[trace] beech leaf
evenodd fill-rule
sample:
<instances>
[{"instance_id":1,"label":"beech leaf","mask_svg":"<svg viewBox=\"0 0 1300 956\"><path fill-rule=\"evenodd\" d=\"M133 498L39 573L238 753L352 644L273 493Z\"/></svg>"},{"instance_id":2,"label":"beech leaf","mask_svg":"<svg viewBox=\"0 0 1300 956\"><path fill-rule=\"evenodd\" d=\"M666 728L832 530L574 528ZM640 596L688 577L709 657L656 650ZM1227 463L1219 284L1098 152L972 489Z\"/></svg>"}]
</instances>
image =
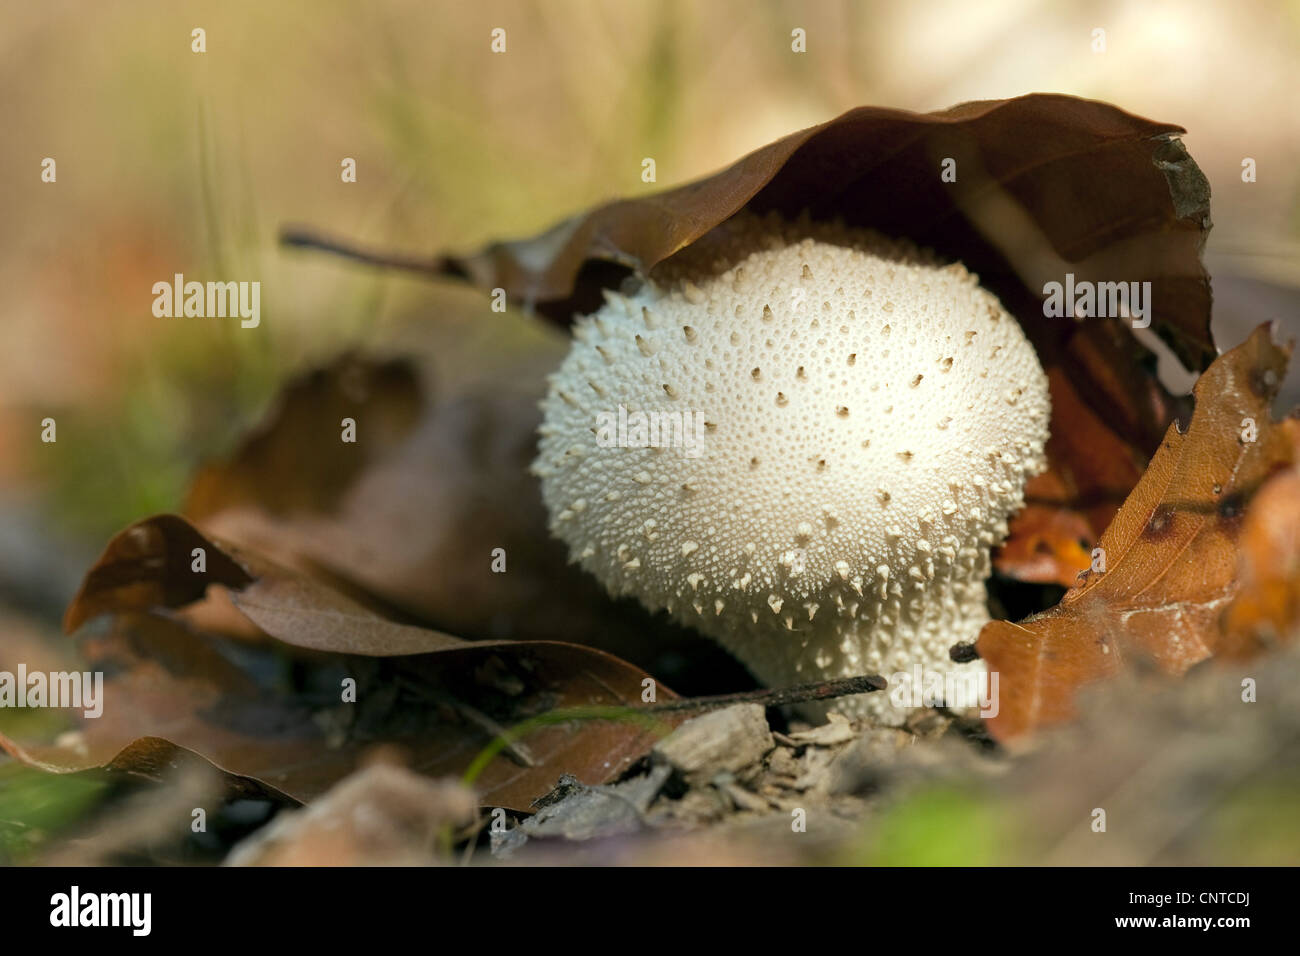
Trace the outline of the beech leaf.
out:
<instances>
[{"instance_id":1,"label":"beech leaf","mask_svg":"<svg viewBox=\"0 0 1300 956\"><path fill-rule=\"evenodd\" d=\"M564 772L596 784L614 779L648 751L657 738L651 723L666 733L683 715L634 715L649 677L644 671L596 648L554 641L472 641L392 620L329 584L203 534L181 517L163 515L137 523L116 536L88 574L66 617L71 628L105 612L116 614L109 637L90 643L98 668L107 672L105 717L79 723L85 746L77 750L10 740L2 744L17 757L45 769L78 770L114 763L115 769L133 769L157 758L158 747L138 744L146 736L201 755L228 774L255 779L298 800L308 800L355 768L364 751L383 744L400 746L418 771L439 776L464 772L490 743L518 723L547 714L555 717L492 759L475 781L486 802L523 811ZM265 670L281 658L273 644L233 651L231 638L204 633L178 618L212 586L227 592L232 606L268 638L312 653L301 663L331 688L325 694L263 687ZM565 718L565 711L594 708L622 709L629 720ZM356 706L341 699L340 679L356 680ZM207 571L194 571L190 557L196 547L206 554ZM248 672L232 662L252 655L264 663ZM655 682L657 700L676 699L672 689Z\"/></svg>"},{"instance_id":2,"label":"beech leaf","mask_svg":"<svg viewBox=\"0 0 1300 956\"><path fill-rule=\"evenodd\" d=\"M1075 694L1081 686L1112 676L1137 658L1174 677L1215 653L1220 640L1220 618L1239 590L1237 550L1245 511L1268 478L1294 461L1295 447L1287 429L1272 422L1271 408L1292 349L1274 344L1268 326L1262 326L1244 343L1217 359L1194 386L1195 408L1185 432L1172 425L1146 471L1101 539L1105 572L1087 571L1055 608L1020 622L994 621L984 627L975 646L999 678L1000 710L990 722L994 736L1009 740L1042 725L1069 719L1075 712Z\"/></svg>"}]
</instances>

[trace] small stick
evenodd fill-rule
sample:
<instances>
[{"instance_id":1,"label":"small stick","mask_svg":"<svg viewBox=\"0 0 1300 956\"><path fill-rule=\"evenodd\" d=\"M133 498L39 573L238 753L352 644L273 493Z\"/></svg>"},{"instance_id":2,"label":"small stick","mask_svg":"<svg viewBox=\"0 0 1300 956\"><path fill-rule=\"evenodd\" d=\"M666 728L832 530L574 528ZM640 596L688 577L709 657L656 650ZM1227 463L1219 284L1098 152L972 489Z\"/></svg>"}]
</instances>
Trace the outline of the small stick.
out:
<instances>
[{"instance_id":1,"label":"small stick","mask_svg":"<svg viewBox=\"0 0 1300 956\"><path fill-rule=\"evenodd\" d=\"M348 240L329 237L308 228L291 226L281 229L280 243L286 246L323 251L355 261L377 266L435 275L441 274L451 269L455 271L444 256L431 257L392 252L386 252L365 248Z\"/></svg>"},{"instance_id":2,"label":"small stick","mask_svg":"<svg viewBox=\"0 0 1300 956\"><path fill-rule=\"evenodd\" d=\"M769 708L788 704L831 699L849 695L867 693L886 689L887 681L877 674L797 685L785 688L769 689L722 695L689 698L647 705L634 708L641 711L664 712L714 709L740 703L757 703Z\"/></svg>"}]
</instances>

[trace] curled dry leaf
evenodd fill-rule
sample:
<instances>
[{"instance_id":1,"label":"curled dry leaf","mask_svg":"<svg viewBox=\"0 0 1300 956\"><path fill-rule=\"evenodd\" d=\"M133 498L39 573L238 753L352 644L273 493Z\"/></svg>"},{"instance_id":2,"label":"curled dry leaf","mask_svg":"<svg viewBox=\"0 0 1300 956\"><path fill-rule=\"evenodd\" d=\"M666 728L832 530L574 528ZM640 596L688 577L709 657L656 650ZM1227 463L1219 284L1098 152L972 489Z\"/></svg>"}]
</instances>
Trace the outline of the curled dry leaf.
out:
<instances>
[{"instance_id":1,"label":"curled dry leaf","mask_svg":"<svg viewBox=\"0 0 1300 956\"><path fill-rule=\"evenodd\" d=\"M133 525L114 537L86 576L64 615L64 630L71 633L96 616L115 611L181 607L202 600L210 583L236 588L244 587L254 580L240 564L210 542L187 522L177 516L163 515ZM193 570L196 560L203 560L205 569L201 574Z\"/></svg>"},{"instance_id":2,"label":"curled dry leaf","mask_svg":"<svg viewBox=\"0 0 1300 956\"><path fill-rule=\"evenodd\" d=\"M594 311L608 282L594 264L609 263L646 272L742 209L796 216L806 208L815 219L842 218L846 223L909 238L966 263L992 286L1009 277L1033 291L1068 265L1079 280L1131 274L1153 280L1154 323L1189 367L1200 367L1212 359L1208 279L1198 259L1208 207L1208 184L1173 136L1185 131L1175 125L1144 120L1106 104L1061 95L1035 94L1013 99L975 102L928 114L864 106L769 144L710 177L647 197L616 201L564 221L535 238L495 243L472 255L446 258L445 272L467 274L481 289L504 288L508 295L566 323L574 311ZM956 182L946 182L938 175L943 158L956 160Z\"/></svg>"},{"instance_id":3,"label":"curled dry leaf","mask_svg":"<svg viewBox=\"0 0 1300 956\"><path fill-rule=\"evenodd\" d=\"M990 720L992 732L1003 740L1072 716L1078 687L1116 674L1131 658L1145 659L1163 674L1178 675L1216 652L1221 640L1220 620L1241 587L1236 557L1246 509L1259 506L1258 492L1272 474L1294 461L1293 427L1273 424L1270 410L1290 354L1290 347L1275 345L1266 326L1212 364L1194 387L1195 409L1185 432L1172 425L1149 467L1101 539L1105 572L1087 572L1056 608L1017 624L998 620L984 626L976 649L999 676L1000 712ZM1265 521L1287 519L1270 498Z\"/></svg>"},{"instance_id":4,"label":"curled dry leaf","mask_svg":"<svg viewBox=\"0 0 1300 956\"><path fill-rule=\"evenodd\" d=\"M53 739L27 739L17 733L0 737L0 746L16 759L37 768L60 773L85 771L97 768L159 780L184 767L207 761L224 771L227 797L259 796L285 803L293 798L263 776L239 770L265 770L272 745L284 743L276 757L286 766L293 766L295 750L311 739L314 730L308 710L289 720L294 709L261 692L252 676L231 661L219 640L195 633L176 620L130 612L116 617L109 632L84 639L78 669L104 672L102 716L90 719L75 711L75 725Z\"/></svg>"},{"instance_id":5,"label":"curled dry leaf","mask_svg":"<svg viewBox=\"0 0 1300 956\"><path fill-rule=\"evenodd\" d=\"M110 635L87 644L93 663L107 674L105 717L80 722L78 748L35 747L9 741L15 756L48 769L75 770L119 762L122 770L159 757L156 747L140 744L141 737L165 737L161 745L191 750L232 774L251 777L299 800L308 800L354 769L363 753L383 743L401 746L416 771L441 775L462 773L491 741L513 725L540 714L584 707L632 707L640 702L647 673L598 649L559 642L470 641L387 619L330 585L204 535L181 517L161 515L130 527L111 541L68 610L67 623L73 627L108 611L116 614ZM493 759L475 781L488 803L523 810L565 772L594 783L612 780L646 752L658 737L642 721L574 720L541 727ZM204 632L160 611L182 611L212 586L227 590L231 605L269 639L260 649ZM310 674L309 686L284 685L286 667ZM342 701L342 681L356 681L355 705ZM205 555L207 571L192 570L196 548ZM656 722L663 733L683 718L669 715ZM670 688L656 686L661 699L676 698Z\"/></svg>"},{"instance_id":6,"label":"curled dry leaf","mask_svg":"<svg viewBox=\"0 0 1300 956\"><path fill-rule=\"evenodd\" d=\"M472 254L443 256L432 262L358 252L344 245L290 231L286 241L335 249L374 263L466 278L483 290L504 288L510 298L562 324L601 306L601 289L617 286L631 271L648 272L743 209L833 219L911 239L965 265L1020 319L1051 378L1054 409L1048 473L1028 490L1033 506L1013 525L1009 545L995 558L1000 571L1026 581L1069 583L1178 411L1177 404L1155 381L1153 355L1117 322L1043 318L1045 282L1149 281L1150 324L1189 369L1203 369L1216 354L1210 330L1210 288L1200 255L1209 226L1207 181L1176 138L1182 128L1133 116L1107 104L1054 94L1034 94L1007 100L973 102L928 115L866 106L768 144L708 178L641 198L614 201L565 220L535 237L493 243ZM1118 464L1100 475L1093 468L1099 446L1083 444L1086 431L1106 432L1102 445ZM956 179L940 175L949 159Z\"/></svg>"},{"instance_id":7,"label":"curled dry leaf","mask_svg":"<svg viewBox=\"0 0 1300 956\"><path fill-rule=\"evenodd\" d=\"M206 536L179 515L161 515L136 523L113 538L88 574L65 614L65 629L72 631L100 613L184 608L204 598L210 586L221 586L236 609L264 633L287 644L316 651L382 656L426 653L473 646L470 642L436 631L392 621L326 583L277 564L254 553ZM194 570L199 559L205 564L202 570Z\"/></svg>"}]
</instances>

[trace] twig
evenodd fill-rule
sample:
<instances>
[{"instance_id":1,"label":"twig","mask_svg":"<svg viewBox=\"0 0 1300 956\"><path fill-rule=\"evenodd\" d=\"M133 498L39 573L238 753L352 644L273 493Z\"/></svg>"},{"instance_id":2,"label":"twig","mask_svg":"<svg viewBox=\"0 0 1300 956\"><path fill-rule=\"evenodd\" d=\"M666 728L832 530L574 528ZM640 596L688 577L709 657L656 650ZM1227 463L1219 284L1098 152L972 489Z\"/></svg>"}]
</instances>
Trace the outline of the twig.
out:
<instances>
[{"instance_id":1,"label":"twig","mask_svg":"<svg viewBox=\"0 0 1300 956\"><path fill-rule=\"evenodd\" d=\"M377 266L416 272L427 275L462 274L445 256L431 257L363 248L349 240L329 237L308 228L288 226L281 229L280 242L286 246L323 251L355 261Z\"/></svg>"},{"instance_id":2,"label":"twig","mask_svg":"<svg viewBox=\"0 0 1300 956\"><path fill-rule=\"evenodd\" d=\"M797 685L791 687L761 690L722 695L690 698L640 706L634 709L653 712L703 710L718 708L740 703L756 703L768 707L812 701L826 700L849 695L867 693L886 689L887 681L878 674Z\"/></svg>"}]
</instances>

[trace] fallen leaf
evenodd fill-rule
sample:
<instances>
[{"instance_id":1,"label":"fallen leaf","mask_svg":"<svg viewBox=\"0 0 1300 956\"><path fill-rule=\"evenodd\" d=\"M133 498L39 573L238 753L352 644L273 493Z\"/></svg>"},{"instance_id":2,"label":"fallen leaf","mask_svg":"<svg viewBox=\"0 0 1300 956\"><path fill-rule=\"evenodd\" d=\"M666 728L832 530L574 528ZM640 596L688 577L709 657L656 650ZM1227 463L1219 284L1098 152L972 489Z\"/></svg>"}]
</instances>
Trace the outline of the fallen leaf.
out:
<instances>
[{"instance_id":1,"label":"fallen leaf","mask_svg":"<svg viewBox=\"0 0 1300 956\"><path fill-rule=\"evenodd\" d=\"M173 618L119 614L109 635L88 640L86 669L104 671L106 707L100 719L82 719L55 740L0 735L0 747L25 764L55 773L105 768L157 779L181 759L205 759L226 775L234 793L270 794L306 803L349 774L376 748L398 747L415 771L432 776L461 775L504 730L532 716L547 715L551 720L514 741L527 763L507 751L492 758L474 782L485 803L523 812L566 771L594 785L617 778L683 717L667 713L657 720L663 731L648 730L645 722L565 717L577 708L628 708L639 702L644 673L594 649L541 642L466 647L441 653L378 659L333 654L304 662L277 654L274 646L253 649L224 638L195 632ZM341 703L339 688L346 677L357 681L357 705ZM658 692L667 700L673 693L660 685Z\"/></svg>"},{"instance_id":2,"label":"fallen leaf","mask_svg":"<svg viewBox=\"0 0 1300 956\"><path fill-rule=\"evenodd\" d=\"M362 752L384 743L398 744L411 753L413 769L436 775L462 773L491 741L519 722L545 714L560 715L490 761L475 781L488 802L523 810L564 771L594 784L612 780L648 751L658 737L643 721L563 718L563 711L592 707L629 708L640 704L646 672L595 648L550 641L465 641L454 636L387 619L330 585L204 535L178 516L159 516L134 525L113 538L68 610L72 627L108 611L118 614L110 637L91 644L109 678L105 694L119 703L108 717L80 721L81 749L5 745L21 759L48 769L77 770L123 759L122 769L156 762L155 750L137 745L138 737L164 737L161 743L194 751L229 773L253 777L299 800L309 799L353 769ZM224 587L232 605L268 638L313 653L293 666L308 667L322 682L310 695L266 682L288 664L276 644L254 649L216 635L203 634L176 618L159 617L159 610L181 612L211 586ZM356 680L358 708L341 701L341 679ZM194 572L189 562L196 547L206 554L208 571ZM655 722L665 733L685 717L666 714ZM676 699L673 690L656 682L658 699Z\"/></svg>"},{"instance_id":3,"label":"fallen leaf","mask_svg":"<svg viewBox=\"0 0 1300 956\"><path fill-rule=\"evenodd\" d=\"M865 106L762 147L712 176L643 198L616 200L558 224L535 238L493 243L471 255L446 257L440 264L447 274L466 275L481 289L504 288L508 296L566 324L573 313L598 309L601 289L615 284L601 262L646 272L745 207L759 213L777 209L791 218L806 208L814 219L843 218L846 223L909 238L965 263L996 291L1000 277L1018 274L1022 281L1044 255L1071 266L1079 279L1139 276L1153 280L1154 323L1188 367L1200 368L1215 355L1209 327L1209 283L1199 258L1208 207L1208 184L1173 136L1185 131L1176 125L1145 120L1103 103L1055 94L1033 94L1012 99L972 102L929 114ZM957 182L944 182L938 172L945 157L957 160ZM1018 222L993 197L1010 200L1027 221ZM1035 276L1024 287L1041 291L1043 279ZM1041 249L1026 249L1027 240L1044 241Z\"/></svg>"},{"instance_id":4,"label":"fallen leaf","mask_svg":"<svg viewBox=\"0 0 1300 956\"><path fill-rule=\"evenodd\" d=\"M999 739L1012 739L1041 725L1069 719L1073 714L1077 688L1113 675L1136 657L1150 662L1159 672L1177 676L1215 652L1220 618L1239 588L1237 554L1243 512L1272 473L1290 463L1295 450L1286 430L1271 422L1271 404L1284 373L1291 349L1274 344L1266 325L1241 345L1217 359L1194 386L1195 408L1186 432L1172 425L1147 470L1100 541L1106 572L1087 572L1056 608L1021 622L994 621L984 627L977 642L978 653L999 676L1000 708L989 727Z\"/></svg>"},{"instance_id":5,"label":"fallen leaf","mask_svg":"<svg viewBox=\"0 0 1300 956\"><path fill-rule=\"evenodd\" d=\"M132 525L114 537L88 572L65 612L64 630L71 633L98 615L121 610L147 610L154 607L181 607L203 599L210 583L241 588L254 580L247 571L183 519L173 515L162 515ZM191 570L200 559L205 564L202 573Z\"/></svg>"},{"instance_id":6,"label":"fallen leaf","mask_svg":"<svg viewBox=\"0 0 1300 956\"><path fill-rule=\"evenodd\" d=\"M101 768L156 780L191 761L205 760L225 772L232 795L273 795L277 800L296 799L263 778L255 779L235 767L265 769L272 745L282 744L278 757L287 767L304 761L303 746L320 733L311 722L309 710L265 693L252 676L228 658L222 640L190 631L183 623L150 614L118 614L109 633L83 638L83 655L76 668L104 674L103 711L99 718L87 718L75 711L74 728L53 739L6 734L0 737L0 747L22 763L51 772L66 773Z\"/></svg>"}]
</instances>

